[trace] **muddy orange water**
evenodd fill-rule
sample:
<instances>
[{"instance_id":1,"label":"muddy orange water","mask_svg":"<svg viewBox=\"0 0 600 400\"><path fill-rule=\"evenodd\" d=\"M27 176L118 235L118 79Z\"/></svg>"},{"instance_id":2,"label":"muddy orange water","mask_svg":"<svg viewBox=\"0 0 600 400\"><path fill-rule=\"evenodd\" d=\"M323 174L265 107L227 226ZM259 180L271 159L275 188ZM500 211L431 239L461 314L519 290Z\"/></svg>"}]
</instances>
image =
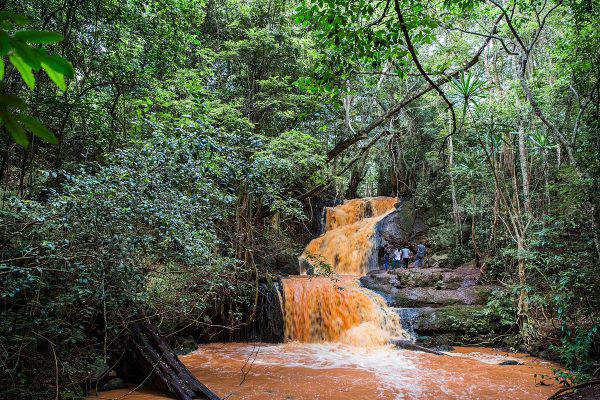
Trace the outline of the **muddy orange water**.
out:
<instances>
[{"instance_id":1,"label":"muddy orange water","mask_svg":"<svg viewBox=\"0 0 600 400\"><path fill-rule=\"evenodd\" d=\"M551 374L552 364L527 356L480 348L456 348L453 352L443 356L397 349L387 346L361 348L337 343L301 343L293 342L284 344L238 343L217 343L200 346L196 351L180 358L196 376L219 396L232 400L257 400L262 399L285 400L399 399L414 400L484 399L529 400L544 399L557 390L558 386L541 386L534 374ZM147 388L133 392L124 398L130 400L156 400L165 398ZM102 399L121 398L131 389L99 393ZM525 365L501 366L496 364L505 360L517 360Z\"/></svg>"}]
</instances>

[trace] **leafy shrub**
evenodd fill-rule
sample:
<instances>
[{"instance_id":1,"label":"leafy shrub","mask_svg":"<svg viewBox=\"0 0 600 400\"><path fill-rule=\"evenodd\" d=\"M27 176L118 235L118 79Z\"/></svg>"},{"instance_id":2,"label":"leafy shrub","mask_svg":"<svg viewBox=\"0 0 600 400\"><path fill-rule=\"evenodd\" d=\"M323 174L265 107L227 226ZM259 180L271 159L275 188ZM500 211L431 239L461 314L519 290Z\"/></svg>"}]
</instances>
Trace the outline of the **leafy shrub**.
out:
<instances>
[{"instance_id":1,"label":"leafy shrub","mask_svg":"<svg viewBox=\"0 0 600 400\"><path fill-rule=\"evenodd\" d=\"M201 131L166 133L160 125L147 126L152 133L148 138L113 154L106 165L90 165L68 181L60 193L55 192L44 206L38 202L12 199L12 208L2 210L0 216L0 241L7 244L0 249L0 296L3 301L0 311L0 357L5 370L0 380L4 398L19 395L43 397L54 389L56 378L62 392L76 394L80 389L79 384L93 375L94 365L102 364L107 351L119 352L119 344L126 335L127 323L144 312L170 322L184 317L200 324L211 324L208 311L223 298L228 299L230 313L250 302L244 283L247 273L241 264L229 256L230 250L217 239L216 225L228 215L233 197L219 188L219 180L224 178L226 153L217 147L213 131ZM242 319L236 313L231 320Z\"/></svg>"}]
</instances>

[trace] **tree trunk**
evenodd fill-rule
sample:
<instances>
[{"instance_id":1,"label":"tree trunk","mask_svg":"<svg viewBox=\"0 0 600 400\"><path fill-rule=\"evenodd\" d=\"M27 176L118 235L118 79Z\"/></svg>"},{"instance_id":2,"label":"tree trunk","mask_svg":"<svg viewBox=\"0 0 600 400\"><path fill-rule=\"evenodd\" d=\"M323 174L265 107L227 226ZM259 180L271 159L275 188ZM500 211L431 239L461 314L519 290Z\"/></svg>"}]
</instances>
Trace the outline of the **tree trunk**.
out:
<instances>
[{"instance_id":1,"label":"tree trunk","mask_svg":"<svg viewBox=\"0 0 600 400\"><path fill-rule=\"evenodd\" d=\"M170 347L148 322L142 321L135 321L131 327L131 345L129 354L122 360L119 373L126 379L141 383L149 382L162 392L181 400L201 399L210 400L219 400L220 398L198 380L178 358Z\"/></svg>"},{"instance_id":2,"label":"tree trunk","mask_svg":"<svg viewBox=\"0 0 600 400\"><path fill-rule=\"evenodd\" d=\"M525 141L524 122L522 118L520 119L518 130L518 139L519 151L520 167L522 180L524 203L524 209L526 213L531 213L530 187L529 174L529 170L527 156L527 150Z\"/></svg>"},{"instance_id":3,"label":"tree trunk","mask_svg":"<svg viewBox=\"0 0 600 400\"><path fill-rule=\"evenodd\" d=\"M520 290L518 302L517 316L522 338L527 345L530 341L531 337L531 331L529 309L529 303L527 297L527 292L526 287L527 283L526 270L524 237L517 233L517 251L518 275Z\"/></svg>"},{"instance_id":4,"label":"tree trunk","mask_svg":"<svg viewBox=\"0 0 600 400\"><path fill-rule=\"evenodd\" d=\"M462 230L460 220L460 213L457 200L456 191L453 175L454 154L453 147L453 140L452 136L448 136L448 152L449 150L448 164L450 184L452 205L453 217L455 224L458 239L458 243L462 243Z\"/></svg>"},{"instance_id":5,"label":"tree trunk","mask_svg":"<svg viewBox=\"0 0 600 400\"><path fill-rule=\"evenodd\" d=\"M352 170L347 189L345 193L345 199L352 199L357 197L358 188L364 177L364 169L369 152L367 151L358 163L355 164L355 166Z\"/></svg>"}]
</instances>

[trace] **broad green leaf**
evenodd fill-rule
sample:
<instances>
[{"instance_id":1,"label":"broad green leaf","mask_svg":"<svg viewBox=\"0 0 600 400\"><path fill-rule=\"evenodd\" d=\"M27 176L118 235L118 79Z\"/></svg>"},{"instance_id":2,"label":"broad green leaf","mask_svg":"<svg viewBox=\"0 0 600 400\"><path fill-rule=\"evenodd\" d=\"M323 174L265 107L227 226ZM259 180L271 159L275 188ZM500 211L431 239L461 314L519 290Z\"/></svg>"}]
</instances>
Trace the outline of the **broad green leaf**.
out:
<instances>
[{"instance_id":1,"label":"broad green leaf","mask_svg":"<svg viewBox=\"0 0 600 400\"><path fill-rule=\"evenodd\" d=\"M56 33L47 31L33 30L25 30L14 33L14 37L31 43L42 44L50 44L57 43L63 40L65 38L60 34Z\"/></svg>"},{"instance_id":2,"label":"broad green leaf","mask_svg":"<svg viewBox=\"0 0 600 400\"><path fill-rule=\"evenodd\" d=\"M43 59L43 63L48 66L53 70L63 75L68 78L73 78L74 74L74 70L71 64L66 60L62 57L57 55L44 55Z\"/></svg>"},{"instance_id":3,"label":"broad green leaf","mask_svg":"<svg viewBox=\"0 0 600 400\"><path fill-rule=\"evenodd\" d=\"M5 113L1 114L3 121L4 119L4 124L6 128L17 144L27 148L29 144L29 140L25 131L11 116Z\"/></svg>"},{"instance_id":4,"label":"broad green leaf","mask_svg":"<svg viewBox=\"0 0 600 400\"><path fill-rule=\"evenodd\" d=\"M39 121L35 118L30 116L18 116L19 119L27 130L36 136L45 141L52 144L57 144L58 142L56 136Z\"/></svg>"},{"instance_id":5,"label":"broad green leaf","mask_svg":"<svg viewBox=\"0 0 600 400\"><path fill-rule=\"evenodd\" d=\"M42 66L49 77L59 88L63 93L66 89L66 83L64 77L64 75L59 72L56 71L44 62L42 62Z\"/></svg>"},{"instance_id":6,"label":"broad green leaf","mask_svg":"<svg viewBox=\"0 0 600 400\"><path fill-rule=\"evenodd\" d=\"M27 64L37 72L40 70L42 57L40 57L39 53L35 52L33 48L26 44L18 40L10 39L10 43L14 49L14 52Z\"/></svg>"},{"instance_id":7,"label":"broad green leaf","mask_svg":"<svg viewBox=\"0 0 600 400\"><path fill-rule=\"evenodd\" d=\"M0 95L0 106L21 109L26 109L27 105L18 97L14 95Z\"/></svg>"},{"instance_id":8,"label":"broad green leaf","mask_svg":"<svg viewBox=\"0 0 600 400\"><path fill-rule=\"evenodd\" d=\"M0 57L0 81L3 80L5 67L4 62Z\"/></svg>"},{"instance_id":9,"label":"broad green leaf","mask_svg":"<svg viewBox=\"0 0 600 400\"><path fill-rule=\"evenodd\" d=\"M7 55L10 50L9 38L8 34L4 31L0 31L0 56L4 56Z\"/></svg>"},{"instance_id":10,"label":"broad green leaf","mask_svg":"<svg viewBox=\"0 0 600 400\"><path fill-rule=\"evenodd\" d=\"M9 58L10 61L20 73L23 79L30 89L34 90L35 84L35 77L30 66L23 61L20 57L12 54Z\"/></svg>"}]
</instances>

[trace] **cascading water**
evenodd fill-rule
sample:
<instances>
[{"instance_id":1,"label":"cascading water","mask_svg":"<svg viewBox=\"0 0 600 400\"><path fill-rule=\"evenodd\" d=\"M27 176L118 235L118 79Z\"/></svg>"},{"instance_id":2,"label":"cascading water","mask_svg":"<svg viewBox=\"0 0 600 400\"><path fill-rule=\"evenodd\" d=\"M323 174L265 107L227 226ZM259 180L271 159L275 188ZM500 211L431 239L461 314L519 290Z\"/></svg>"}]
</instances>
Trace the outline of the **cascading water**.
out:
<instances>
[{"instance_id":1,"label":"cascading water","mask_svg":"<svg viewBox=\"0 0 600 400\"><path fill-rule=\"evenodd\" d=\"M339 274L345 274L361 276L373 269L377 269L377 239L375 229L376 224L388 214L393 211L398 199L389 197L374 197L376 198L358 199L350 200L339 206L326 208L325 233L308 244L300 258L300 272L305 273L310 266L317 272L325 272L330 271Z\"/></svg>"},{"instance_id":2,"label":"cascading water","mask_svg":"<svg viewBox=\"0 0 600 400\"><path fill-rule=\"evenodd\" d=\"M369 270L374 268L372 259L377 261L376 252L375 224L395 209L397 198L380 197L376 198L350 200L339 206L326 209L325 233L309 243L301 258L301 265L308 263L318 272L326 264L334 274L349 274L337 278L304 276L283 279L285 311L285 341L316 342L338 342L360 346L383 345L389 343L390 339L407 339L411 337L403 329L398 314L392 309L388 308L384 299L379 295L359 285L358 278Z\"/></svg>"},{"instance_id":3,"label":"cascading water","mask_svg":"<svg viewBox=\"0 0 600 400\"><path fill-rule=\"evenodd\" d=\"M283 279L285 306L285 337L287 341L314 342L339 342L359 346L385 345L390 339L409 338L403 329L398 315L386 306L385 299L373 292L359 286L355 277L344 276L338 280L326 277L311 277L306 276Z\"/></svg>"}]
</instances>

